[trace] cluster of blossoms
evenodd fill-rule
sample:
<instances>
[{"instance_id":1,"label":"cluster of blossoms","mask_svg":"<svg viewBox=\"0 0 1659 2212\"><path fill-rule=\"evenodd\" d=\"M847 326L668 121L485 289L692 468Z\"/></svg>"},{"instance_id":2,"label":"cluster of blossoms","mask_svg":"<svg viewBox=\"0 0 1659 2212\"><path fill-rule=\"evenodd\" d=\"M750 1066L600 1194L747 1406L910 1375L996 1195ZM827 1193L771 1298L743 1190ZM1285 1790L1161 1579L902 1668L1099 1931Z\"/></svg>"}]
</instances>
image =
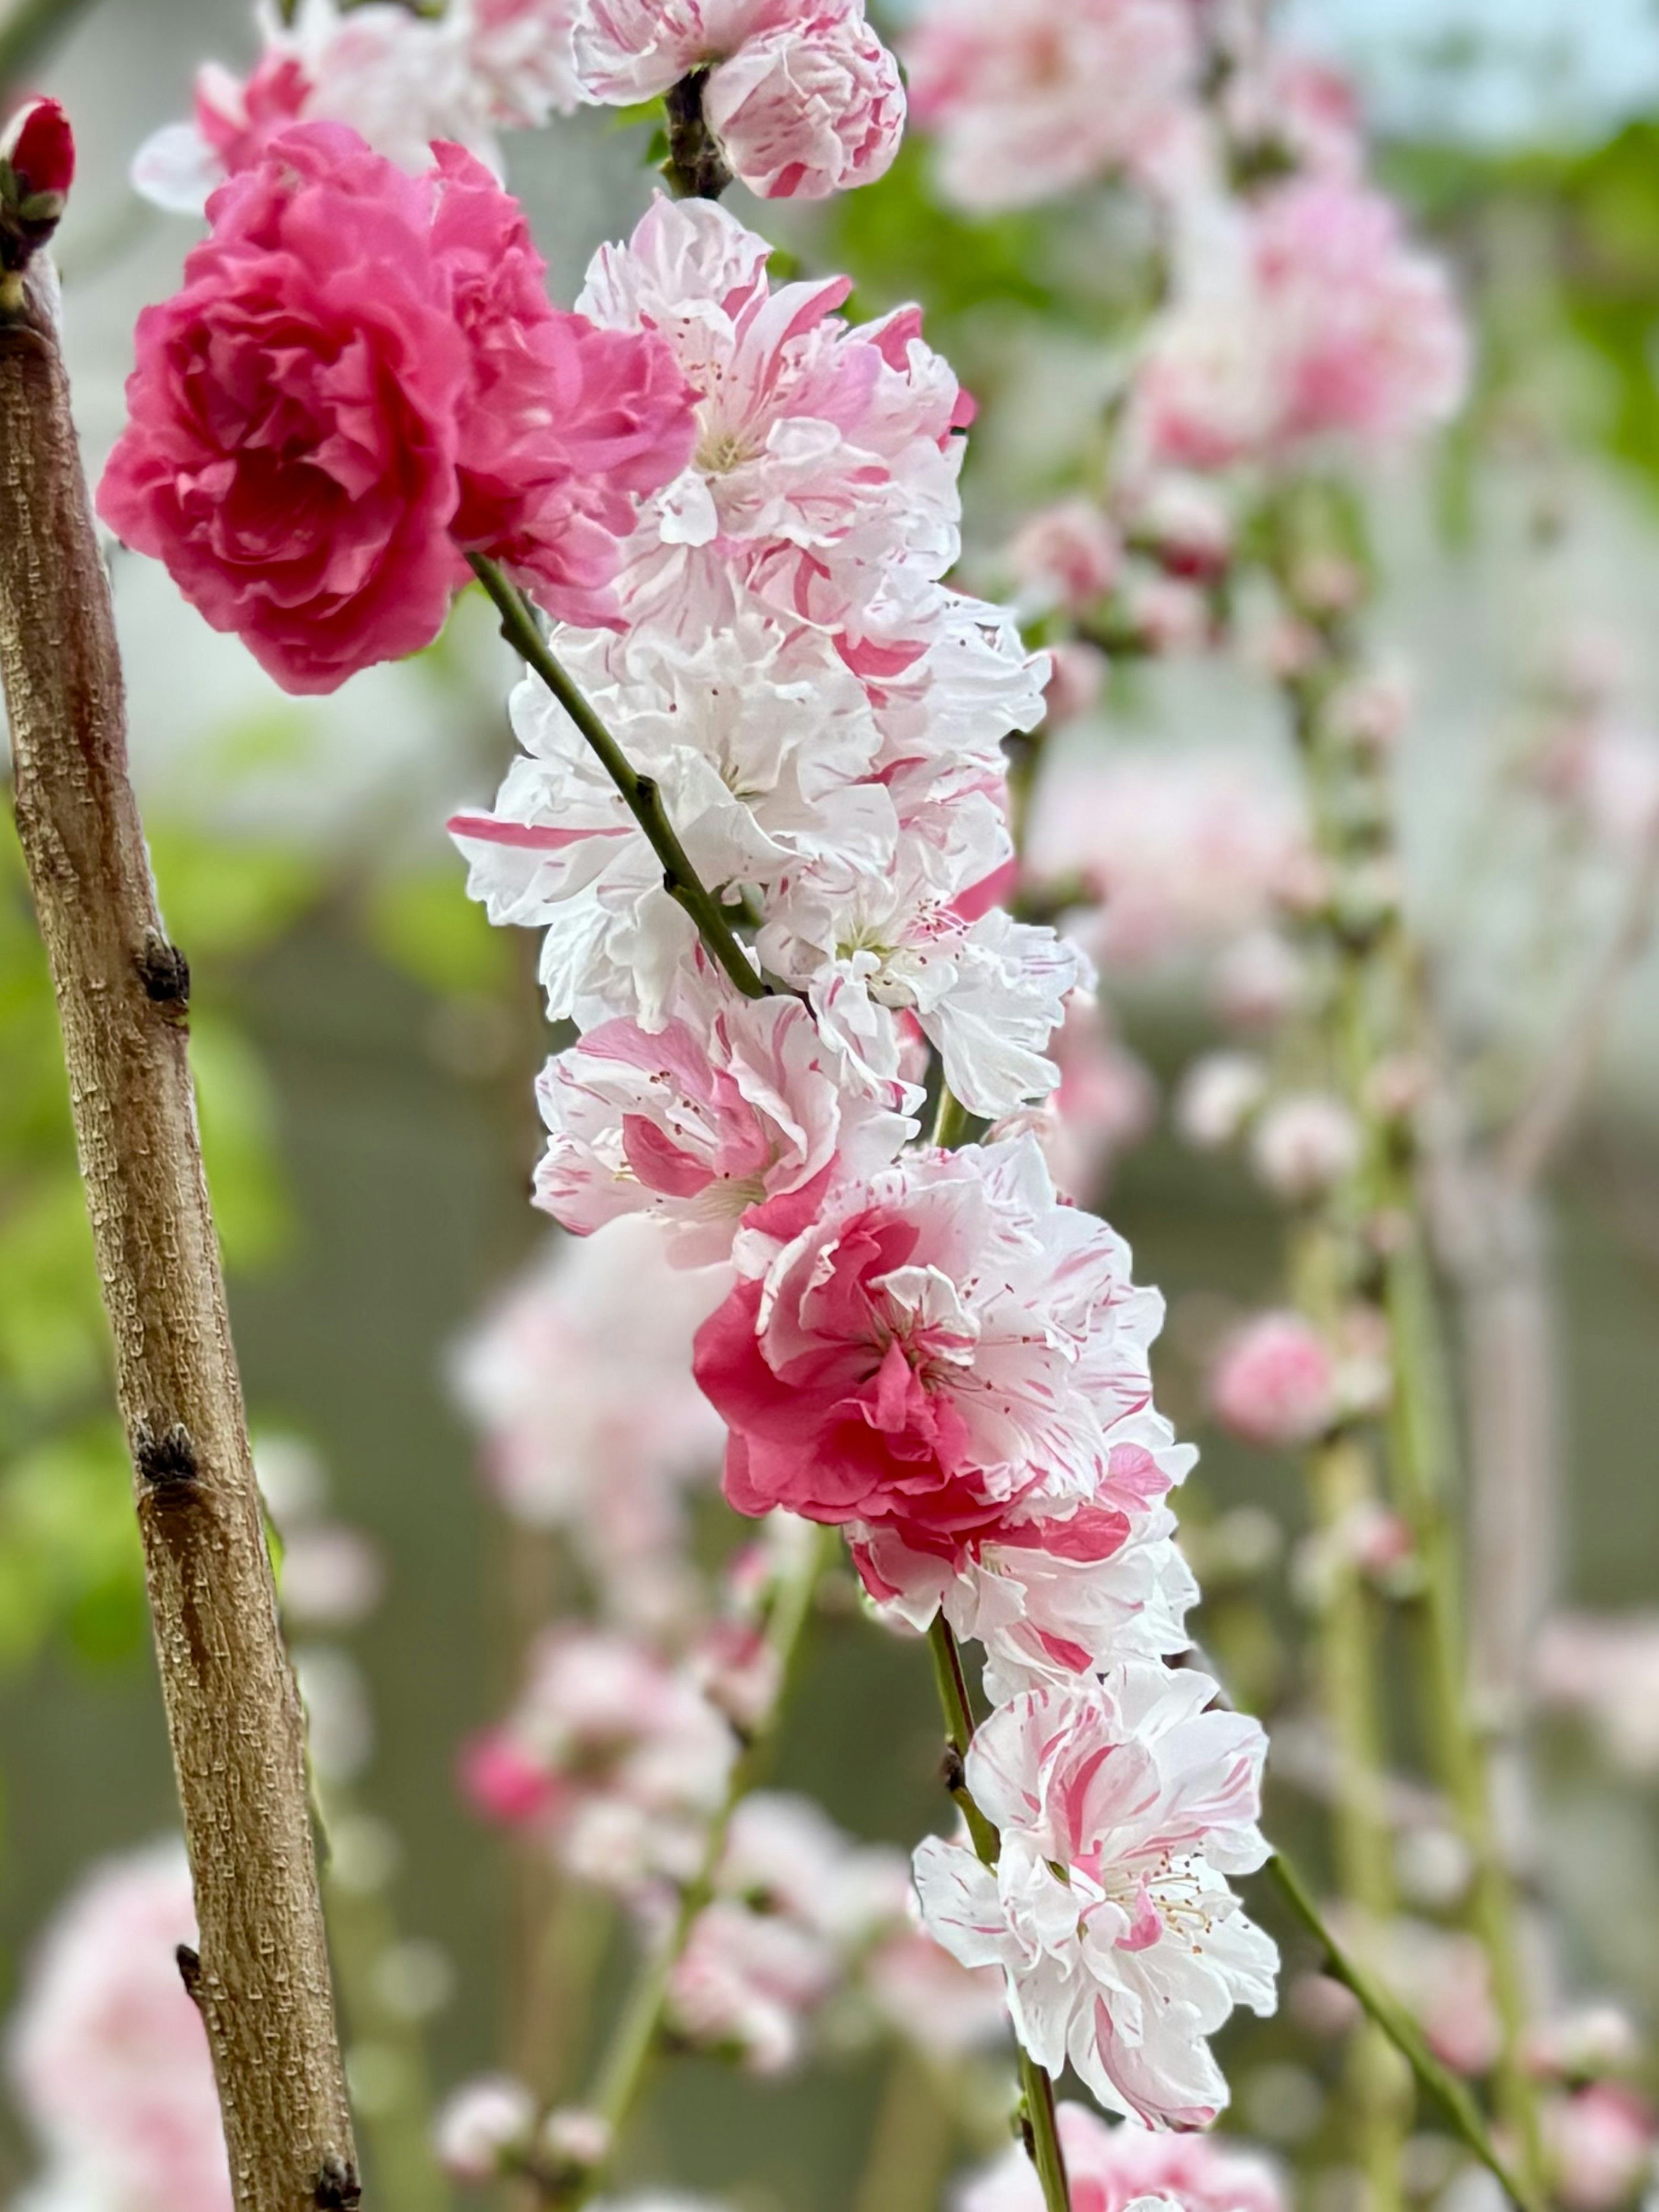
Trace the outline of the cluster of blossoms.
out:
<instances>
[{"instance_id":1,"label":"cluster of blossoms","mask_svg":"<svg viewBox=\"0 0 1659 2212\"><path fill-rule=\"evenodd\" d=\"M876 180L891 163L902 135L906 99L896 64L865 20L863 0L447 0L433 10L375 0L301 0L290 22L263 0L256 12L262 54L246 78L213 63L198 72L192 121L167 126L140 149L132 170L137 188L161 207L198 212L223 179L258 163L272 141L298 122L350 122L376 151L414 173L425 167L432 140L459 143L499 174L501 132L535 128L582 105L628 106L688 86L726 169L764 198L815 198Z\"/></svg>"},{"instance_id":2,"label":"cluster of blossoms","mask_svg":"<svg viewBox=\"0 0 1659 2212\"><path fill-rule=\"evenodd\" d=\"M318 690L433 635L470 555L499 562L550 618L548 650L590 704L527 678L510 702L520 750L494 805L451 823L491 919L541 929L548 1013L579 1032L544 1073L538 1202L587 1244L579 1276L526 1291L465 1363L465 1385L492 1431L491 1473L519 1512L576 1534L608 1621L541 1645L518 1708L466 1758L474 1799L650 1914L707 1876L713 1893L672 1976L671 2013L684 2033L767 2066L788 2058L802 2018L866 1964L898 2014L927 2002L893 1869L762 1800L725 1826L738 1728L762 1723L775 1688L740 1602L698 1622L655 1577L650 1648L601 1516L617 1515L636 1559L672 1554L678 1490L702 1459L697 1425L643 1391L636 1337L651 1277L680 1272L651 1364L684 1359L724 1425L726 1499L781 1533L808 1522L842 1529L869 1598L900 1622L976 1642L994 1712L968 1754L966 1785L1002 1837L994 1870L961 1843L933 1838L915 1864L924 1925L976 1992L1000 1974L1026 2051L1155 2126L1204 2124L1228 2099L1206 2040L1239 2002L1270 2011L1277 1958L1228 1885L1266 1855L1255 1826L1264 1739L1200 1674L1171 1668L1195 1595L1167 1501L1192 1460L1152 1406L1149 1355L1162 1301L1133 1284L1122 1240L1059 1196L1035 1128L1061 1079L1054 1037L1094 981L1080 945L997 904L1015 860L1003 742L1043 722L1049 667L1006 611L955 588L965 398L910 307L855 325L845 278L773 284L768 245L708 198L654 202L628 242L600 251L573 313L552 308L517 205L458 143L411 176L342 122L303 118L266 136L216 193L181 295L141 324L131 422L103 482L101 511L294 690ZM833 140L854 182L881 160L898 112L890 70L851 5L636 8L597 0L570 23L576 76L618 100L697 82L703 125L778 191L817 189ZM772 112L781 82L830 112L826 147L803 169ZM632 1287L627 1372L608 1371L597 1291ZM965 1115L992 1126L982 1145L916 1142L932 1092L943 1132ZM573 1420L545 1370L579 1361L583 1407ZM593 734L594 717L625 737L626 774Z\"/></svg>"}]
</instances>

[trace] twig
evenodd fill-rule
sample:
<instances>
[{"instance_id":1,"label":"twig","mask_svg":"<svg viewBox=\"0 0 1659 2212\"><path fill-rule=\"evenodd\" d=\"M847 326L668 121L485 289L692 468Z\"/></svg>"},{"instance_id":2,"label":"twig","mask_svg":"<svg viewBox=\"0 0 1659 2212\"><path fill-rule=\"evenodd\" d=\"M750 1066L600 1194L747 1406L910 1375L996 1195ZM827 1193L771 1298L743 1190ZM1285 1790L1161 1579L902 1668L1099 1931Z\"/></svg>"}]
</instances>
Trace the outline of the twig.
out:
<instances>
[{"instance_id":1,"label":"twig","mask_svg":"<svg viewBox=\"0 0 1659 2212\"><path fill-rule=\"evenodd\" d=\"M680 80L664 95L669 154L661 168L676 197L719 200L734 180L718 137L707 122L702 104L708 70L698 68Z\"/></svg>"},{"instance_id":2,"label":"twig","mask_svg":"<svg viewBox=\"0 0 1659 2212\"><path fill-rule=\"evenodd\" d=\"M1375 2025L1388 2037L1407 2062L1420 2087L1442 2109L1467 2148L1497 2179L1522 2212L1545 2212L1544 2199L1517 2179L1495 2147L1485 2121L1469 2090L1435 2058L1415 2021L1387 1990L1340 1943L1326 1924L1302 1878L1280 1852L1272 1855L1264 1869L1272 1877L1297 1921L1322 1948L1329 1973L1350 1990Z\"/></svg>"},{"instance_id":3,"label":"twig","mask_svg":"<svg viewBox=\"0 0 1659 2212\"><path fill-rule=\"evenodd\" d=\"M765 986L715 898L702 883L667 816L657 783L635 771L620 746L548 645L528 605L495 561L473 552L468 561L500 614L501 635L552 692L602 764L665 868L665 889L695 923L705 946L738 991L751 998L765 995Z\"/></svg>"},{"instance_id":4,"label":"twig","mask_svg":"<svg viewBox=\"0 0 1659 2212\"><path fill-rule=\"evenodd\" d=\"M1534 1186L1569 1131L1589 1082L1623 984L1651 938L1659 908L1659 818L1647 833L1627 888L1625 902L1614 933L1586 984L1585 991L1561 1041L1551 1052L1534 1091L1515 1121L1499 1152L1498 1173L1514 1187L1522 1190Z\"/></svg>"},{"instance_id":5,"label":"twig","mask_svg":"<svg viewBox=\"0 0 1659 2212\"><path fill-rule=\"evenodd\" d=\"M114 1346L117 1396L131 1454L158 1658L201 1930L197 1997L208 2030L240 2212L355 2205L360 2194L312 1844L301 1710L282 1642L199 1146L186 1046L189 969L163 932L126 765L123 685L109 596L82 477L57 333L43 285L31 276L21 314L0 327L0 667L11 725L18 826L58 998L82 1171Z\"/></svg>"},{"instance_id":6,"label":"twig","mask_svg":"<svg viewBox=\"0 0 1659 2212\"><path fill-rule=\"evenodd\" d=\"M964 1766L975 1733L970 1700L956 1637L941 1612L927 1632L947 1742L947 1786L964 1819L977 1856L987 1866L995 1866L1000 1852L999 1833L975 1802L966 1783ZM1030 2154L1042 2191L1045 2212L1072 2212L1069 2186L1058 2131L1052 2079L1021 2045L1018 2056L1022 2093L1021 2118Z\"/></svg>"},{"instance_id":7,"label":"twig","mask_svg":"<svg viewBox=\"0 0 1659 2212\"><path fill-rule=\"evenodd\" d=\"M574 2173L547 2176L531 2171L544 2203L567 2212L586 2205L605 2178L613 2152L639 2101L661 2046L675 1972L698 1918L711 1900L737 1809L757 1785L772 1748L794 1680L830 1547L826 1531L811 1525L804 1541L800 1557L780 1586L767 1624L765 1643L777 1671L777 1687L764 1719L750 1731L732 1768L723 1801L708 1829L698 1869L684 1887L668 1936L647 1964L626 2003L600 2064L590 2106L605 2124L610 2148L602 2159Z\"/></svg>"}]
</instances>

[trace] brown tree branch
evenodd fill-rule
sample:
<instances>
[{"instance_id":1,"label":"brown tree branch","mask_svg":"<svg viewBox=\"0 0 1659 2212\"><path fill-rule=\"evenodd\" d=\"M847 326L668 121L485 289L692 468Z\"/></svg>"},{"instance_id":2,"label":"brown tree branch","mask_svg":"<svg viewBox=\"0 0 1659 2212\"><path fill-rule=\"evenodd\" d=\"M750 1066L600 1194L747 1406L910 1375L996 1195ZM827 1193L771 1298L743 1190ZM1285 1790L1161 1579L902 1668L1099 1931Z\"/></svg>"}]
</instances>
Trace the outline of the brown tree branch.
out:
<instances>
[{"instance_id":1,"label":"brown tree branch","mask_svg":"<svg viewBox=\"0 0 1659 2212\"><path fill-rule=\"evenodd\" d=\"M162 929L126 763L123 687L106 578L99 556L48 292L37 262L20 313L0 323L0 668L11 727L18 825L59 1006L79 1155L114 1346L117 1395L131 1452L159 1667L197 1899L200 1961L190 1977L211 2044L237 2206L244 2212L296 2212L355 2205L361 2193L338 2045L309 1820L301 1715L281 1637L198 1140L186 1042L189 971Z\"/></svg>"}]
</instances>

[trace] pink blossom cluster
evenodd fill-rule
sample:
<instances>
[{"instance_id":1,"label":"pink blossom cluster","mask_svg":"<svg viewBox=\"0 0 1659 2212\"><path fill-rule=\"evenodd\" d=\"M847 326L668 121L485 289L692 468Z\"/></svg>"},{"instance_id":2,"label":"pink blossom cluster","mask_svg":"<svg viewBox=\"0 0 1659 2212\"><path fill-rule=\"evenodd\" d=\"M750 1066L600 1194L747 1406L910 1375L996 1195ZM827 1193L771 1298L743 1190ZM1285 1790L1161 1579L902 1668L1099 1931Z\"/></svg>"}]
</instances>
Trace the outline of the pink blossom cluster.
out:
<instances>
[{"instance_id":1,"label":"pink blossom cluster","mask_svg":"<svg viewBox=\"0 0 1659 2212\"><path fill-rule=\"evenodd\" d=\"M892 163L902 135L907 103L896 63L865 19L863 0L449 0L433 11L376 0L301 0L290 21L258 0L259 59L245 78L212 62L197 74L192 120L167 126L143 144L132 167L136 189L166 210L198 213L219 183L261 160L273 139L297 122L349 122L375 149L412 173L425 167L434 140L455 142L500 174L501 132L538 128L584 104L630 106L665 94L685 79L697 85L700 110L733 173L763 198L817 198L878 179Z\"/></svg>"},{"instance_id":2,"label":"pink blossom cluster","mask_svg":"<svg viewBox=\"0 0 1659 2212\"><path fill-rule=\"evenodd\" d=\"M99 513L126 543L161 559L213 627L234 632L289 690L327 692L364 665L418 650L439 633L472 550L501 559L553 611L587 622L620 621L611 588L640 497L657 490L686 459L693 434L689 390L661 343L554 309L522 213L472 155L446 143L419 177L409 177L342 123L291 125L212 198L210 236L188 257L183 290L140 317L127 423L99 487Z\"/></svg>"},{"instance_id":3,"label":"pink blossom cluster","mask_svg":"<svg viewBox=\"0 0 1659 2212\"><path fill-rule=\"evenodd\" d=\"M588 1581L598 1614L609 1625L662 1635L701 1618L705 1599L685 1560L687 1495L718 1474L725 1432L690 1376L695 1332L726 1291L728 1273L672 1266L672 1249L647 1222L628 1220L590 1238L554 1240L460 1347L453 1364L454 1389L481 1438L483 1478L499 1504L520 1525L564 1535Z\"/></svg>"},{"instance_id":4,"label":"pink blossom cluster","mask_svg":"<svg viewBox=\"0 0 1659 2212\"><path fill-rule=\"evenodd\" d=\"M7 2067L14 2094L46 2163L28 2201L112 2208L130 2212L231 2212L232 2190L209 2048L200 2014L179 1978L176 1947L197 1940L190 1872L182 1844L170 1840L100 1863L80 1882L50 1923L30 1963L7 2042Z\"/></svg>"},{"instance_id":5,"label":"pink blossom cluster","mask_svg":"<svg viewBox=\"0 0 1659 2212\"><path fill-rule=\"evenodd\" d=\"M1200 74L1202 50L1192 0L930 0L905 46L915 120L939 138L940 185L946 196L966 210L993 210L1042 201L1112 173L1146 173L1154 169L1189 123Z\"/></svg>"},{"instance_id":6,"label":"pink blossom cluster","mask_svg":"<svg viewBox=\"0 0 1659 2212\"><path fill-rule=\"evenodd\" d=\"M490 1820L533 1833L569 1872L597 1885L634 1895L654 1881L689 1881L700 1864L704 1832L722 1800L737 1746L732 1729L686 1667L672 1663L638 1637L574 1626L552 1630L533 1648L520 1695L504 1723L474 1740L462 1753L462 1785L475 1808Z\"/></svg>"},{"instance_id":7,"label":"pink blossom cluster","mask_svg":"<svg viewBox=\"0 0 1659 2212\"><path fill-rule=\"evenodd\" d=\"M1006 1922L969 1955L924 1852L925 1924L964 1970L1001 1970L1027 2046L1056 2063L1069 2051L1099 2093L1161 2122L1210 2118L1226 2098L1203 2040L1237 2002L1271 2003L1273 1948L1238 1914L1224 1875L1251 1866L1261 1731L1204 1711L1213 1686L1165 1669L1195 1594L1166 1500L1192 1460L1152 1407L1148 1348L1162 1316L1110 1228L1059 1198L1036 1132L1062 1076L1053 1036L1091 976L1086 957L1050 927L1018 922L994 902L1012 861L1001 738L1042 720L1043 670L1002 611L963 599L946 579L958 547L961 394L908 310L856 327L842 319L843 281L770 286L765 245L712 204L657 202L627 246L602 251L579 305L600 326L659 338L699 398L690 467L642 509L615 587L628 628L612 637L556 629L553 647L653 788L756 967L755 997L723 974L574 725L538 681L521 684L511 708L521 748L494 807L451 823L493 920L540 927L549 1011L580 1030L539 1086L550 1138L537 1197L592 1248L644 1229L686 1276L719 1285L692 1355L696 1380L726 1426L724 1492L740 1512L842 1527L871 1598L915 1628L942 1617L981 1647L998 1716L1064 1713L1126 1777L1170 1771L1170 1800L1144 1833L1109 1835L1084 1805L1057 1854L1102 1910L1086 1920L1039 1905L1048 1948L1030 1947L1019 1896L980 1899ZM720 1893L696 1930L674 1988L682 2031L767 2065L785 2063L832 1970L820 1928ZM931 1071L963 1110L996 1124L988 1141L954 1152L915 1142ZM1180 1802L1179 1770L1210 1742L1231 1746L1231 1784ZM1180 1980L1179 2037L1159 2033L1148 1990ZM1170 1885L1142 1899L1134 1886L1181 1835ZM1041 1763L1039 1719L1004 1754ZM1003 1856L1020 1863L1010 1799Z\"/></svg>"},{"instance_id":8,"label":"pink blossom cluster","mask_svg":"<svg viewBox=\"0 0 1659 2212\"><path fill-rule=\"evenodd\" d=\"M1395 204L1359 180L1309 173L1274 186L1251 201L1204 203L1187 214L1170 304L1149 332L1134 389L1132 434L1156 461L1202 471L1284 457L1334 439L1375 446L1402 442L1449 419L1462 402L1469 374L1468 338L1443 267L1408 244Z\"/></svg>"},{"instance_id":9,"label":"pink blossom cluster","mask_svg":"<svg viewBox=\"0 0 1659 2212\"><path fill-rule=\"evenodd\" d=\"M451 0L439 11L410 9L391 0L300 0L289 22L269 0L259 0L255 16L263 51L246 79L210 61L197 72L192 121L167 125L144 143L133 162L133 184L150 201L172 211L199 213L223 179L259 163L274 138L300 121L348 123L375 149L412 173L425 169L436 139L460 144L499 175L501 131L538 127L579 104L571 38L576 0Z\"/></svg>"}]
</instances>

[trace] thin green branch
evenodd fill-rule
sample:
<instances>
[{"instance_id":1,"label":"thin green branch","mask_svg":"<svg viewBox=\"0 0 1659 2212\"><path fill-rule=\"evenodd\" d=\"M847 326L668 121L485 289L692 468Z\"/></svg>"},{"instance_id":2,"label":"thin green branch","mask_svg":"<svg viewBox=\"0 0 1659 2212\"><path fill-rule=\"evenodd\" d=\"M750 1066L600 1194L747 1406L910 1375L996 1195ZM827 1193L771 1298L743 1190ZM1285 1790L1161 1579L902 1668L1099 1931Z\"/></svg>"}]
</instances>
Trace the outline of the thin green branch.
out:
<instances>
[{"instance_id":1,"label":"thin green branch","mask_svg":"<svg viewBox=\"0 0 1659 2212\"><path fill-rule=\"evenodd\" d=\"M501 635L554 695L600 762L664 867L664 888L693 921L707 950L740 993L753 999L765 995L766 988L747 951L738 939L718 899L703 885L666 814L658 783L635 770L622 748L551 650L527 601L495 562L477 552L469 554L469 563L500 614Z\"/></svg>"},{"instance_id":2,"label":"thin green branch","mask_svg":"<svg viewBox=\"0 0 1659 2212\"><path fill-rule=\"evenodd\" d=\"M963 1815L977 1857L987 1866L995 1866L1000 1852L1000 1833L973 1800L963 1769L975 1732L971 1702L956 1637L941 1613L929 1627L928 1638L949 1751L947 1781L953 1800ZM1072 2212L1069 2189L1058 2131L1052 2078L1022 2047L1020 2051L1021 2117L1030 2156L1042 2190L1045 2212Z\"/></svg>"},{"instance_id":3,"label":"thin green branch","mask_svg":"<svg viewBox=\"0 0 1659 2212\"><path fill-rule=\"evenodd\" d=\"M639 2103L663 2044L674 1975L698 1917L710 1902L736 1811L759 1781L794 1684L817 1590L830 1553L829 1533L811 1526L799 1560L779 1586L767 1624L764 1641L777 1669L777 1688L766 1714L748 1735L731 1772L722 1802L708 1829L698 1869L682 1890L672 1928L644 1970L625 2004L598 2071L590 2107L605 2124L611 2148L603 2160L574 2173L550 2175L531 2171L544 2204L568 2212L586 2205L606 2177L614 2150Z\"/></svg>"},{"instance_id":4,"label":"thin green branch","mask_svg":"<svg viewBox=\"0 0 1659 2212\"><path fill-rule=\"evenodd\" d=\"M1494 2145L1485 2120L1469 2089L1435 2058L1416 2022L1387 1990L1340 1945L1326 1923L1300 1875L1281 1853L1274 1853L1265 1867L1299 1924L1322 1947L1329 1974L1349 1990L1369 2017L1401 2052L1422 2090L1439 2106L1463 2143L1500 2184L1522 2212L1546 2212L1546 2199L1514 2173Z\"/></svg>"}]
</instances>

